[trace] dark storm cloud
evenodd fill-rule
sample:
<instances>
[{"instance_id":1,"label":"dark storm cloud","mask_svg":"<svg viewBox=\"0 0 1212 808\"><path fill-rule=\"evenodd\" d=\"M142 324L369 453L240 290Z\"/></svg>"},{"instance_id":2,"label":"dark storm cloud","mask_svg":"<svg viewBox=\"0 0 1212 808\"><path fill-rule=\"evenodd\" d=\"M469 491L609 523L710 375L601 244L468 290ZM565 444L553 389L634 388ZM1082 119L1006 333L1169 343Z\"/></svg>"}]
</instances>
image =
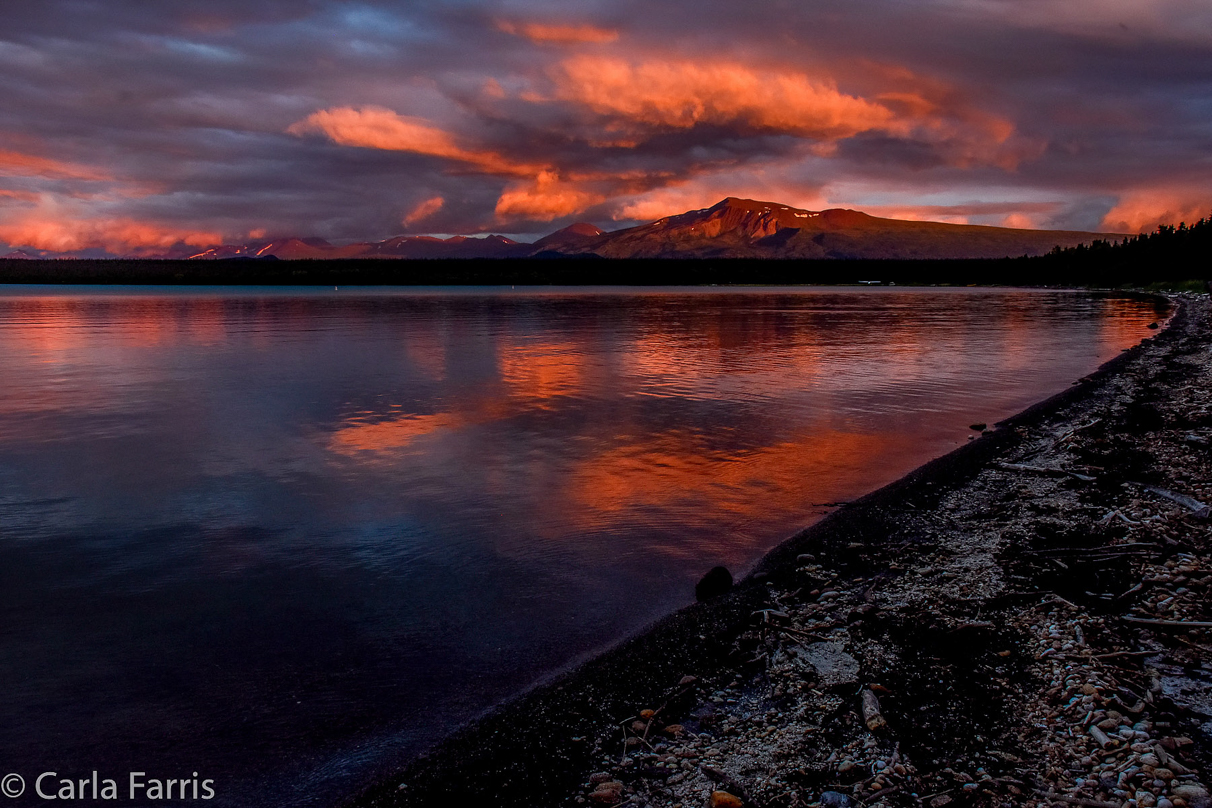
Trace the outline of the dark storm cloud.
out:
<instances>
[{"instance_id":1,"label":"dark storm cloud","mask_svg":"<svg viewBox=\"0 0 1212 808\"><path fill-rule=\"evenodd\" d=\"M1145 227L1165 217L1192 217L1209 204L1212 175L1212 16L1205 3L1182 0L1014 0L767 2L401 3L248 0L171 3L50 1L7 3L0 41L0 242L46 249L154 252L174 243L202 244L263 233L375 239L401 232L544 232L576 219L625 222L712 203L725 194L764 196L805 207L846 206L985 223L1115 229Z\"/></svg>"}]
</instances>

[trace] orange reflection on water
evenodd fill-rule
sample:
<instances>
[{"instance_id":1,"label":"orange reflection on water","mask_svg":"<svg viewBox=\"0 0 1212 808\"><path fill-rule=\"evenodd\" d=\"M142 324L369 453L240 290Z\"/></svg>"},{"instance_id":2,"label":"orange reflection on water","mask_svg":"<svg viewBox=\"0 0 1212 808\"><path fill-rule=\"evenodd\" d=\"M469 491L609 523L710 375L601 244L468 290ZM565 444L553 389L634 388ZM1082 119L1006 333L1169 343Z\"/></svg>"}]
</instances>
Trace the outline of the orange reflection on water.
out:
<instances>
[{"instance_id":1,"label":"orange reflection on water","mask_svg":"<svg viewBox=\"0 0 1212 808\"><path fill-rule=\"evenodd\" d=\"M363 421L361 416L347 420L331 434L328 444L329 449L338 454L354 458L364 453L380 454L400 451L408 448L419 439L442 431L459 429L466 423L463 418L453 413L438 413L429 415L407 414L385 420Z\"/></svg>"},{"instance_id":2,"label":"orange reflection on water","mask_svg":"<svg viewBox=\"0 0 1212 808\"><path fill-rule=\"evenodd\" d=\"M890 480L898 473L898 461L912 450L913 437L895 432L869 434L822 427L798 431L790 440L728 452L712 451L704 445L703 436L681 431L645 436L627 444L586 458L569 473L562 493L579 528L589 527L612 515L649 509L709 507L731 523L740 524L762 519L778 509L803 507L804 503L826 504L854 490L854 480L871 480L873 468L885 467Z\"/></svg>"},{"instance_id":3,"label":"orange reflection on water","mask_svg":"<svg viewBox=\"0 0 1212 808\"><path fill-rule=\"evenodd\" d=\"M506 346L500 351L499 362L502 379L509 389L511 395L521 399L539 403L543 407L550 406L549 400L578 394L584 384L586 372L585 365L588 353L584 346L569 342L545 342Z\"/></svg>"}]
</instances>

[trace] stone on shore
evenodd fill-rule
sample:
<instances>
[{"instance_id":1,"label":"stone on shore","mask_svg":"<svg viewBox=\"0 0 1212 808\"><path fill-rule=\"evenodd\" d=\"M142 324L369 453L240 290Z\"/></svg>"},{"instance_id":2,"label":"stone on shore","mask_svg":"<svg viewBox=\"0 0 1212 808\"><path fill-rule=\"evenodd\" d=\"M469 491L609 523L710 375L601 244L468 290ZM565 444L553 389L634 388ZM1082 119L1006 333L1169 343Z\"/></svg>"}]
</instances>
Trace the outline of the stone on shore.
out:
<instances>
[{"instance_id":1,"label":"stone on shore","mask_svg":"<svg viewBox=\"0 0 1212 808\"><path fill-rule=\"evenodd\" d=\"M712 792L709 802L710 808L742 808L744 803L740 798L728 792L718 790Z\"/></svg>"},{"instance_id":2,"label":"stone on shore","mask_svg":"<svg viewBox=\"0 0 1212 808\"><path fill-rule=\"evenodd\" d=\"M733 576L724 566L715 566L697 584L695 590L696 600L702 602L722 595L728 592L733 586Z\"/></svg>"}]
</instances>

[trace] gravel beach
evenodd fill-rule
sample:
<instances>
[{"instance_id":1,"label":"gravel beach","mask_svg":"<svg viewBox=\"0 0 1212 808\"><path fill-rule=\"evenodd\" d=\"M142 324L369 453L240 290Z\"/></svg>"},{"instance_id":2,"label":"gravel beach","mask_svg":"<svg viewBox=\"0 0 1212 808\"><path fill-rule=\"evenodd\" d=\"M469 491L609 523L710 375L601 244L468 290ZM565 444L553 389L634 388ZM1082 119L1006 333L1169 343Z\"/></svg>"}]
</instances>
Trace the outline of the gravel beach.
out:
<instances>
[{"instance_id":1,"label":"gravel beach","mask_svg":"<svg viewBox=\"0 0 1212 808\"><path fill-rule=\"evenodd\" d=\"M837 511L767 555L755 572L725 594L683 610L615 649L491 714L440 745L401 773L387 773L351 806L514 805L795 808L799 806L1078 806L1126 808L1209 808L1212 804L1212 520L1212 303L1206 295L1180 295L1168 326L1060 395L973 436L970 444Z\"/></svg>"}]
</instances>

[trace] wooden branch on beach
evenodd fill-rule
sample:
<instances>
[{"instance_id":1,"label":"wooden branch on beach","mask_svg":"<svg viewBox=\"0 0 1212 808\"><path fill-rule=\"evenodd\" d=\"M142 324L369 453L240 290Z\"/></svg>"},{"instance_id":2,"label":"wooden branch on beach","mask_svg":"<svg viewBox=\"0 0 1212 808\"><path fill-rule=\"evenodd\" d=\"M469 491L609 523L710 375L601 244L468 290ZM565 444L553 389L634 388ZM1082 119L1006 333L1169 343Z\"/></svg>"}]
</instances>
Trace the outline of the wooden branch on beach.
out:
<instances>
[{"instance_id":1,"label":"wooden branch on beach","mask_svg":"<svg viewBox=\"0 0 1212 808\"><path fill-rule=\"evenodd\" d=\"M1094 426L1101 422L1102 418L1096 418L1085 424L1076 427L1068 431L1054 442L1051 448L1055 448L1059 446L1072 438L1078 433Z\"/></svg>"},{"instance_id":2,"label":"wooden branch on beach","mask_svg":"<svg viewBox=\"0 0 1212 808\"><path fill-rule=\"evenodd\" d=\"M1154 486L1144 485L1143 489L1189 509L1198 518L1207 520L1212 512L1212 507L1191 497Z\"/></svg>"},{"instance_id":3,"label":"wooden branch on beach","mask_svg":"<svg viewBox=\"0 0 1212 808\"><path fill-rule=\"evenodd\" d=\"M1085 482L1092 482L1096 480L1095 477L1061 469L1016 463L1000 462L996 464L1000 469L1015 471L1021 471L1041 474L1049 476L1067 476Z\"/></svg>"},{"instance_id":4,"label":"wooden branch on beach","mask_svg":"<svg viewBox=\"0 0 1212 808\"><path fill-rule=\"evenodd\" d=\"M870 688L865 688L862 692L862 710L864 721L868 729L873 732L886 727L887 723L881 714L878 699L874 693Z\"/></svg>"},{"instance_id":5,"label":"wooden branch on beach","mask_svg":"<svg viewBox=\"0 0 1212 808\"><path fill-rule=\"evenodd\" d=\"M1129 616L1125 616L1121 618L1126 622L1137 624L1164 627L1187 628L1212 628L1212 622L1204 621L1190 621L1168 620L1141 618Z\"/></svg>"},{"instance_id":6,"label":"wooden branch on beach","mask_svg":"<svg viewBox=\"0 0 1212 808\"><path fill-rule=\"evenodd\" d=\"M1056 792L1037 789L1035 793L1047 799L1072 805L1082 806L1084 808L1122 808L1123 803L1117 802L1110 802L1081 798L1072 797L1056 793Z\"/></svg>"}]
</instances>

